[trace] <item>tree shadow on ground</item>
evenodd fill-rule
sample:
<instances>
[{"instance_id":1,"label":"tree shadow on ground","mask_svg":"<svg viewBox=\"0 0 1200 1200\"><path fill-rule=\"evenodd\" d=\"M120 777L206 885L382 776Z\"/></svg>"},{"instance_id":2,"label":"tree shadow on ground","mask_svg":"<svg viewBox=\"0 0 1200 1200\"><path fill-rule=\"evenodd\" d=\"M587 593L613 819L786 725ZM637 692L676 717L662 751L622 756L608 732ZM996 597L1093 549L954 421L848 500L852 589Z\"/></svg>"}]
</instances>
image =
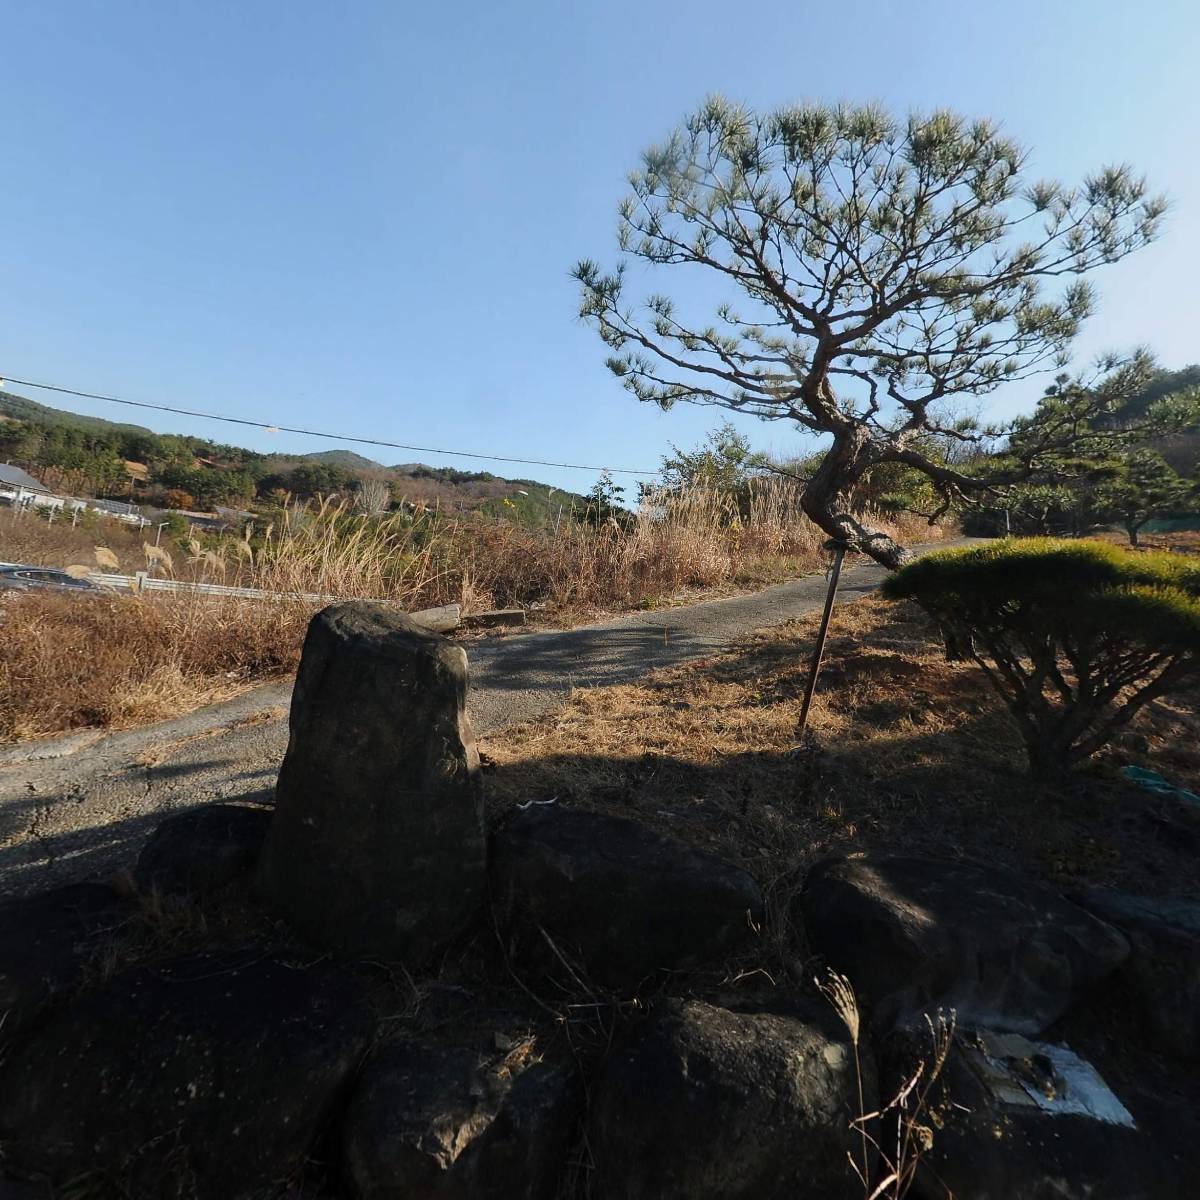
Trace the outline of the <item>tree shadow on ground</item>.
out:
<instances>
[{"instance_id":1,"label":"tree shadow on ground","mask_svg":"<svg viewBox=\"0 0 1200 1200\"><path fill-rule=\"evenodd\" d=\"M132 867L143 844L161 821L188 809L212 803L271 804L274 798L275 769L233 771L221 775L222 785L191 786L196 777L207 775L227 763L215 758L182 763L162 764L143 768L148 798L152 782L170 781L167 787L154 791L151 809L130 814L124 804L115 818L67 823L81 797L73 791L32 793L18 801L8 801L3 807L2 844L0 848L0 896L24 894L71 882L107 877L123 868ZM100 779L93 787L102 789L106 782Z\"/></svg>"}]
</instances>

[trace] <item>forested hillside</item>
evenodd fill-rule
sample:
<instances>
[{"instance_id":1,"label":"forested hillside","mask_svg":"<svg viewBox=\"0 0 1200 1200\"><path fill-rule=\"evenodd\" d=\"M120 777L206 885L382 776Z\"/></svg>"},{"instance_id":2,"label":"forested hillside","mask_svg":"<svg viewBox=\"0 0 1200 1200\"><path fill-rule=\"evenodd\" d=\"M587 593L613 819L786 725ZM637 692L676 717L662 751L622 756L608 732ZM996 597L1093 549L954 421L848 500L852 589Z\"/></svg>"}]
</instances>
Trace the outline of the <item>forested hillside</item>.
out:
<instances>
[{"instance_id":1,"label":"forested hillside","mask_svg":"<svg viewBox=\"0 0 1200 1200\"><path fill-rule=\"evenodd\" d=\"M406 505L422 507L475 508L538 523L557 519L560 510L585 505L583 497L530 480L511 480L486 472L438 468L411 463L388 466L348 450L329 450L301 455L270 455L197 437L155 433L148 429L52 408L12 393L0 392L0 459L25 468L51 488L74 495L116 498L176 509L209 510L216 505L249 507L333 495L357 500L374 511Z\"/></svg>"}]
</instances>

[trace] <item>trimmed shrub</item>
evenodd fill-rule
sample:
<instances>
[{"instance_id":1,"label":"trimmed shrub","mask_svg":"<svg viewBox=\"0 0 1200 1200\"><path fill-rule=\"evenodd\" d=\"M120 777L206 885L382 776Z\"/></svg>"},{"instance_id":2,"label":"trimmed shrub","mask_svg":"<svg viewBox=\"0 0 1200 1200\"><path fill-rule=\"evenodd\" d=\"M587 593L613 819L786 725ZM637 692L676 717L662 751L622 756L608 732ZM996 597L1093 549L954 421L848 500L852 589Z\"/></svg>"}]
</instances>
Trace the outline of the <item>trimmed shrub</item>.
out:
<instances>
[{"instance_id":1,"label":"trimmed shrub","mask_svg":"<svg viewBox=\"0 0 1200 1200\"><path fill-rule=\"evenodd\" d=\"M1022 539L932 554L903 568L885 582L882 593L890 599L912 599L922 606L984 670L1022 733L1034 774L1055 778L1099 749L1150 700L1200 679L1200 566L1167 554L1139 554L1099 542Z\"/></svg>"}]
</instances>

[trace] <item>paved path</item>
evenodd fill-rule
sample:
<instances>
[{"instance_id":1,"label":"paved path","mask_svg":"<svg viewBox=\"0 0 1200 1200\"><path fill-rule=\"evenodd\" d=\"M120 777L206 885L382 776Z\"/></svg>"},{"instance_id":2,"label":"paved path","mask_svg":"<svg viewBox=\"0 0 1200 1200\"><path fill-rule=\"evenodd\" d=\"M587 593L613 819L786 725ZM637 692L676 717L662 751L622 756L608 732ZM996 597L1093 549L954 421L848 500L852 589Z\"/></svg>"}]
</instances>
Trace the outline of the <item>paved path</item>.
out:
<instances>
[{"instance_id":1,"label":"paved path","mask_svg":"<svg viewBox=\"0 0 1200 1200\"><path fill-rule=\"evenodd\" d=\"M113 734L89 732L0 752L0 894L22 892L113 870L134 860L144 838L162 817L178 809L219 800L269 798L286 745L290 682L256 689L233 701L143 729ZM721 651L745 636L821 607L827 585L823 575L813 575L745 596L631 615L567 631L514 635L468 644L472 681L470 712L476 733L488 733L561 705L572 687L609 685L639 677L648 671ZM886 572L873 564L861 563L843 570L841 596L850 601L874 589Z\"/></svg>"}]
</instances>

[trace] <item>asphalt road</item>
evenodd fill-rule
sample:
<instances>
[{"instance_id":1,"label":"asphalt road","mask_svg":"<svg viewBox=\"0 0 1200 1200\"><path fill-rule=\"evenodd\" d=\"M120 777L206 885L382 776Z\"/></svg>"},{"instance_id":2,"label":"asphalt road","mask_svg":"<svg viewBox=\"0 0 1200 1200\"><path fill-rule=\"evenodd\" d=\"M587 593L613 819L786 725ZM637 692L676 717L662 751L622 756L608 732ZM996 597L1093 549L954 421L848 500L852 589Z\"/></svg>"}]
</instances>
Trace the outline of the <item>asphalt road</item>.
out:
<instances>
[{"instance_id":1,"label":"asphalt road","mask_svg":"<svg viewBox=\"0 0 1200 1200\"><path fill-rule=\"evenodd\" d=\"M133 862L144 839L162 817L189 807L220 800L269 799L287 742L286 720L291 684L260 687L230 702L143 729L118 733L88 732L0 751L0 894L16 894L109 872ZM467 645L471 672L470 716L476 732L484 735L561 705L573 687L602 686L635 679L651 670L719 652L749 634L820 608L827 588L824 576L814 575L744 596L631 615L567 631L510 635ZM874 589L886 572L875 564L860 563L843 570L840 597L848 602Z\"/></svg>"}]
</instances>

